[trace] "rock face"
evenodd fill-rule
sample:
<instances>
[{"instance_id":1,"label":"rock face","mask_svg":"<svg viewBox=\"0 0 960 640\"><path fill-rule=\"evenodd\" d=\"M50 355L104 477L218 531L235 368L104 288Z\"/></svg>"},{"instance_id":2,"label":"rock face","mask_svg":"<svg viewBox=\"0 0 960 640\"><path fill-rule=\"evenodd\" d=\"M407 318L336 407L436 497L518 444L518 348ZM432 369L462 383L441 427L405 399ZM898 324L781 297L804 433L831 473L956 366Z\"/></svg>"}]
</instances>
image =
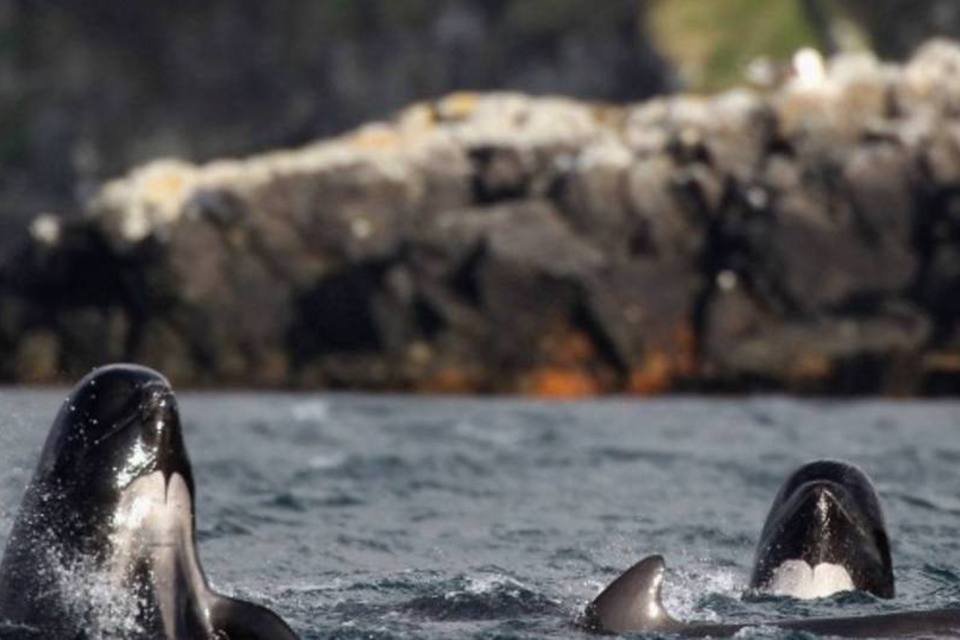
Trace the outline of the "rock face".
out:
<instances>
[{"instance_id":1,"label":"rock face","mask_svg":"<svg viewBox=\"0 0 960 640\"><path fill-rule=\"evenodd\" d=\"M837 57L822 78L799 77L769 95L737 91L710 98L678 96L623 107L511 94L459 94L410 107L393 118L302 149L199 165L175 161L154 162L100 188L80 218L39 217L21 251L3 267L0 288L0 372L5 380L68 379L105 360L132 359L164 369L180 384L237 384L434 391L514 391L545 395L756 388L835 393L957 392L960 381L960 47L933 41L902 67L882 65L868 57Z\"/></svg>"}]
</instances>

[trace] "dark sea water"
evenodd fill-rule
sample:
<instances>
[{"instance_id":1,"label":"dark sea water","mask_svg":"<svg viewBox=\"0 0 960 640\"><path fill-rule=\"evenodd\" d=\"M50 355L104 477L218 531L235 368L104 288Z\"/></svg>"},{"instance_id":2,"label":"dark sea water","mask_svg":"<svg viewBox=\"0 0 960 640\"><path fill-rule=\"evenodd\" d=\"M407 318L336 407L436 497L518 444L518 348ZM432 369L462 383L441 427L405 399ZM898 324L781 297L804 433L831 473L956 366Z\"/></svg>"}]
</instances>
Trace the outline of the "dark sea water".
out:
<instances>
[{"instance_id":1,"label":"dark sea water","mask_svg":"<svg viewBox=\"0 0 960 640\"><path fill-rule=\"evenodd\" d=\"M663 553L670 568L664 589L667 607L679 618L709 620L768 620L791 616L844 615L960 604L960 402L821 402L771 398L731 400L684 398L649 401L613 400L558 405L516 400L329 395L180 394L185 434L196 472L200 555L213 584L222 591L263 602L282 614L304 638L588 638L571 625L585 603L617 574L646 554ZM884 504L893 545L898 597L892 602L852 593L804 603L783 599L742 600L759 529L778 485L796 465L816 457L839 457L858 463L875 480ZM43 439L65 392L0 391L0 545L4 543ZM787 633L757 628L741 637L787 637Z\"/></svg>"}]
</instances>

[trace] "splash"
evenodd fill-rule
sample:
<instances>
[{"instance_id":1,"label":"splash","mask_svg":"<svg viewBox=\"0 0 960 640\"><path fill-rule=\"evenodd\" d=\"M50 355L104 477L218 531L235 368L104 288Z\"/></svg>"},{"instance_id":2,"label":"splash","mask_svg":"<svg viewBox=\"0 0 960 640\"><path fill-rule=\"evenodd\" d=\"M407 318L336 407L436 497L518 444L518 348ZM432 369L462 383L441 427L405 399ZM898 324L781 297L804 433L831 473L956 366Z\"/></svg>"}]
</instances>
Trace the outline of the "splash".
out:
<instances>
[{"instance_id":1,"label":"splash","mask_svg":"<svg viewBox=\"0 0 960 640\"><path fill-rule=\"evenodd\" d=\"M67 617L75 622L75 626L86 630L86 636L91 640L103 640L135 637L145 632L141 624L142 613L149 606L146 598L141 594L130 590L111 573L102 569L95 558L84 556L71 561L56 559L52 562L59 591L62 595Z\"/></svg>"},{"instance_id":2,"label":"splash","mask_svg":"<svg viewBox=\"0 0 960 640\"><path fill-rule=\"evenodd\" d=\"M682 619L697 619L707 621L719 621L722 616L709 605L705 607L703 600L705 594L737 600L745 587L742 580L733 570L724 568L707 568L705 569L679 570L674 578L668 579L663 598L666 609Z\"/></svg>"},{"instance_id":3,"label":"splash","mask_svg":"<svg viewBox=\"0 0 960 640\"><path fill-rule=\"evenodd\" d=\"M511 577L497 573L466 576L462 592L474 595L479 595L500 592L515 596L528 589L523 584ZM461 592L457 591L453 591L446 594L447 598L456 597Z\"/></svg>"}]
</instances>

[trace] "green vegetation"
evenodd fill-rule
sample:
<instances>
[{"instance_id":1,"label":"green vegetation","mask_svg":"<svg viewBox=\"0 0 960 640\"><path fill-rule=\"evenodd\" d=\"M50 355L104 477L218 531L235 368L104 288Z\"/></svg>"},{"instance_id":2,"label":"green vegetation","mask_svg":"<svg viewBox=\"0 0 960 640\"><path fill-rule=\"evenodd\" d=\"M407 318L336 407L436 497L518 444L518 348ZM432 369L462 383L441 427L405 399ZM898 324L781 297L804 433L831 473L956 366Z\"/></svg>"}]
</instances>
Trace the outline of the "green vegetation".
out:
<instances>
[{"instance_id":1,"label":"green vegetation","mask_svg":"<svg viewBox=\"0 0 960 640\"><path fill-rule=\"evenodd\" d=\"M678 67L688 88L698 91L714 91L742 83L747 65L757 57L765 56L774 61L787 61L795 50L804 46L816 46L817 39L798 0L652 0L650 21L658 46Z\"/></svg>"}]
</instances>

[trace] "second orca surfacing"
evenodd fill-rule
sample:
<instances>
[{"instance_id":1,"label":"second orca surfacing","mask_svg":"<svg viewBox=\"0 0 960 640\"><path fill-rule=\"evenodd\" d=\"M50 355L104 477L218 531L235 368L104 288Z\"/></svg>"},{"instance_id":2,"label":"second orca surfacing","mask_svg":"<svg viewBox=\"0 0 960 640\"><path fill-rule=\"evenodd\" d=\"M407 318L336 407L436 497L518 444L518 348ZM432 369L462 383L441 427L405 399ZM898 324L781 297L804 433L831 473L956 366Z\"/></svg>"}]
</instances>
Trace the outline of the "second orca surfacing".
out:
<instances>
[{"instance_id":1,"label":"second orca surfacing","mask_svg":"<svg viewBox=\"0 0 960 640\"><path fill-rule=\"evenodd\" d=\"M682 622L669 615L660 599L665 570L664 558L657 555L644 558L609 585L587 608L580 623L588 630L600 632L669 634L687 637L731 637L746 628L759 626L810 632L822 635L842 637L903 637L942 634L956 635L960 630L960 608L946 608L849 617L803 619L730 624L716 623Z\"/></svg>"},{"instance_id":2,"label":"second orca surfacing","mask_svg":"<svg viewBox=\"0 0 960 640\"><path fill-rule=\"evenodd\" d=\"M861 590L883 598L894 598L894 580L889 542L879 498L868 476L853 464L833 460L817 460L803 465L788 476L776 496L762 529L749 586L758 591L800 598L824 597L843 590Z\"/></svg>"},{"instance_id":3,"label":"second orca surfacing","mask_svg":"<svg viewBox=\"0 0 960 640\"><path fill-rule=\"evenodd\" d=\"M845 589L860 589L888 599L895 594L888 538L879 499L870 481L862 471L849 463L820 459L801 466L788 477L777 494L763 528L756 555L750 587L796 597L819 597ZM622 574L588 605L580 622L588 630L619 633L644 632L692 637L729 637L747 627L771 627L845 637L895 637L960 633L960 608L946 608L860 616L770 621L731 624L678 621L667 612L660 598L666 564L661 555L648 556ZM797 579L788 572L799 565L801 578ZM820 568L829 569L818 575Z\"/></svg>"},{"instance_id":4,"label":"second orca surfacing","mask_svg":"<svg viewBox=\"0 0 960 640\"><path fill-rule=\"evenodd\" d=\"M34 475L22 501L0 568L0 615L2 638L34 638L72 640L93 637L121 637L132 640L296 640L296 635L281 618L264 607L218 594L209 587L198 558L196 545L193 474L182 437L177 403L169 384L159 373L137 365L114 365L95 370L78 383L53 423ZM109 603L91 602L90 588L111 594Z\"/></svg>"}]
</instances>

